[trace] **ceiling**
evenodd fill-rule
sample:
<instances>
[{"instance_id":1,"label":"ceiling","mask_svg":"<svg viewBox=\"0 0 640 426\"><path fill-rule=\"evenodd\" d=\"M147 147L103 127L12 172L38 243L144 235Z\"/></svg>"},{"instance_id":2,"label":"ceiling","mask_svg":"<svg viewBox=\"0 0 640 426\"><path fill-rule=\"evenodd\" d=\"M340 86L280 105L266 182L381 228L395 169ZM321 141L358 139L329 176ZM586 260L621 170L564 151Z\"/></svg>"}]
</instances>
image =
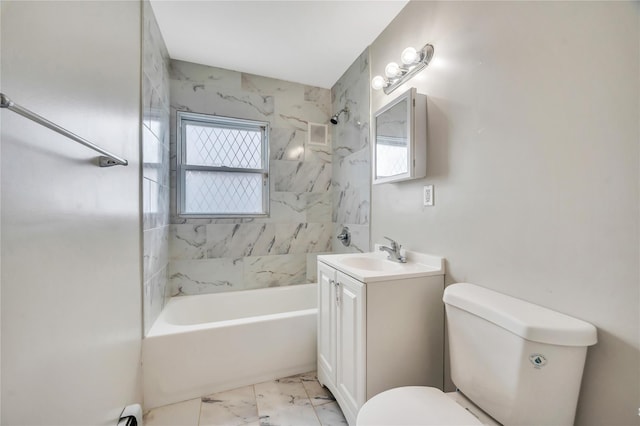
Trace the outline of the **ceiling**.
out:
<instances>
[{"instance_id":1,"label":"ceiling","mask_svg":"<svg viewBox=\"0 0 640 426\"><path fill-rule=\"evenodd\" d=\"M370 45L406 4L407 0L301 1L287 1L151 0L151 3L171 58L326 88L331 88L364 49Z\"/></svg>"}]
</instances>

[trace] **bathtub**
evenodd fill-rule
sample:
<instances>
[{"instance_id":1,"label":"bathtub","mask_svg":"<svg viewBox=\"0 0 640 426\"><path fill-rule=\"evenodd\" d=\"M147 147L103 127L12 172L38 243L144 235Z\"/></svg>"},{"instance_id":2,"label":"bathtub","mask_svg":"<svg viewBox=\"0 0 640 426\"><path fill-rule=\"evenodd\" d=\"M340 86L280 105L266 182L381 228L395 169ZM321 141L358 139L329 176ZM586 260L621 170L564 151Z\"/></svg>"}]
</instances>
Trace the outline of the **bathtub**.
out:
<instances>
[{"instance_id":1,"label":"bathtub","mask_svg":"<svg viewBox=\"0 0 640 426\"><path fill-rule=\"evenodd\" d=\"M144 407L148 409L209 394L304 372L316 370L317 288L316 283L291 286L204 295L174 297L169 301L143 341Z\"/></svg>"}]
</instances>

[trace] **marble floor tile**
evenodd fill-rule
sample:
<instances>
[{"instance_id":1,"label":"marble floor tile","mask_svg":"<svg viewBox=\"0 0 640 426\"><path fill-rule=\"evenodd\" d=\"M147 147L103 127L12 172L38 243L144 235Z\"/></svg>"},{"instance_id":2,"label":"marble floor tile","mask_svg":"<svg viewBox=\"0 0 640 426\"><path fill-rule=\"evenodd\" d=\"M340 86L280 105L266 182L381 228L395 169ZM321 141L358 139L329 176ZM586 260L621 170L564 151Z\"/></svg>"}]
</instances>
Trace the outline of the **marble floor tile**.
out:
<instances>
[{"instance_id":1,"label":"marble floor tile","mask_svg":"<svg viewBox=\"0 0 640 426\"><path fill-rule=\"evenodd\" d=\"M154 409L145 414L144 420L146 426L214 426L342 426L347 424L343 414L330 392L321 386L317 380L316 372L310 372L204 396L200 399L195 399Z\"/></svg>"},{"instance_id":2,"label":"marble floor tile","mask_svg":"<svg viewBox=\"0 0 640 426\"><path fill-rule=\"evenodd\" d=\"M308 405L310 404L300 376L292 376L254 385L259 408L272 405L276 406L283 405Z\"/></svg>"},{"instance_id":3,"label":"marble floor tile","mask_svg":"<svg viewBox=\"0 0 640 426\"><path fill-rule=\"evenodd\" d=\"M164 406L153 409L144 415L144 424L147 426L174 426L178 425L185 426L198 426L201 400L199 398Z\"/></svg>"},{"instance_id":4,"label":"marble floor tile","mask_svg":"<svg viewBox=\"0 0 640 426\"><path fill-rule=\"evenodd\" d=\"M315 409L318 418L322 426L341 426L343 425L347 426L348 424L337 402L333 401L322 405L316 406Z\"/></svg>"},{"instance_id":5,"label":"marble floor tile","mask_svg":"<svg viewBox=\"0 0 640 426\"><path fill-rule=\"evenodd\" d=\"M270 409L265 409L264 415L262 409L260 416L260 426L321 426L317 416L311 404L306 406L287 406L273 407Z\"/></svg>"},{"instance_id":6,"label":"marble floor tile","mask_svg":"<svg viewBox=\"0 0 640 426\"><path fill-rule=\"evenodd\" d=\"M329 391L318 382L316 372L311 372L300 375L302 383L311 402L315 406L321 405L330 402L334 402L335 398L333 396Z\"/></svg>"},{"instance_id":7,"label":"marble floor tile","mask_svg":"<svg viewBox=\"0 0 640 426\"><path fill-rule=\"evenodd\" d=\"M256 399L253 386L247 386L242 388L210 395L202 397L202 401L200 415L200 426L237 426L255 424L259 424L258 412L256 404Z\"/></svg>"},{"instance_id":8,"label":"marble floor tile","mask_svg":"<svg viewBox=\"0 0 640 426\"><path fill-rule=\"evenodd\" d=\"M256 397L261 426L284 426L288 425L293 426L321 426L312 405L307 395L300 376L290 377L254 385L256 393Z\"/></svg>"}]
</instances>

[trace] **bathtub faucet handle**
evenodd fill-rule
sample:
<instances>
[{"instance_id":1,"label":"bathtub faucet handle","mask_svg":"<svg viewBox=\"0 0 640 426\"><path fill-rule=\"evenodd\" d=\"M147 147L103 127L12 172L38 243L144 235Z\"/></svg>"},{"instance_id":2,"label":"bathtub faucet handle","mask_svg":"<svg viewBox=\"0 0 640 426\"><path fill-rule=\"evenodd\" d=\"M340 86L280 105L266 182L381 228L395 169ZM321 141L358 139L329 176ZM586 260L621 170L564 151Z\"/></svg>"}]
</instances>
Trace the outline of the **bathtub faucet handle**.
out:
<instances>
[{"instance_id":1,"label":"bathtub faucet handle","mask_svg":"<svg viewBox=\"0 0 640 426\"><path fill-rule=\"evenodd\" d=\"M337 239L341 240L342 244L345 246L349 246L350 244L351 239L351 235L348 227L344 226L340 234L338 236L337 234Z\"/></svg>"}]
</instances>

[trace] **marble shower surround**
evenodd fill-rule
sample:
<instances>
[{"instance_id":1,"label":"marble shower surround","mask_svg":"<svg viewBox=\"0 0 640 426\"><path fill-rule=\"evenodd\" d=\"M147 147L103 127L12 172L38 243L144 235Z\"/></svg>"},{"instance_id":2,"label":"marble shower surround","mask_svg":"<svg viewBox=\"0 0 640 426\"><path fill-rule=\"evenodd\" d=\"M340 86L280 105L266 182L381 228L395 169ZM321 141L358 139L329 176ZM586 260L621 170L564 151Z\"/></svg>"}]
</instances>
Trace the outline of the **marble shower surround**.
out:
<instances>
[{"instance_id":1,"label":"marble shower surround","mask_svg":"<svg viewBox=\"0 0 640 426\"><path fill-rule=\"evenodd\" d=\"M168 297L168 293L169 195L170 191L169 184L169 56L149 1L144 1L143 6L143 68L142 77L143 99L142 138L142 153L143 167L142 186L143 208L143 291L144 333L146 334L162 310Z\"/></svg>"},{"instance_id":2,"label":"marble shower surround","mask_svg":"<svg viewBox=\"0 0 640 426\"><path fill-rule=\"evenodd\" d=\"M327 146L307 144L307 123L328 123L331 113L330 90L182 61L171 60L170 66L171 132L171 223L169 237L170 283L172 295L210 293L316 282L316 254L331 252L333 235L332 214L332 153L330 140ZM187 219L176 216L175 172L176 158L176 111L188 111L270 122L270 216L266 218L220 219Z\"/></svg>"},{"instance_id":3,"label":"marble shower surround","mask_svg":"<svg viewBox=\"0 0 640 426\"><path fill-rule=\"evenodd\" d=\"M332 198L332 219L335 230L339 232L346 225L351 233L351 245L347 247L335 242L333 248L335 253L366 252L370 251L370 208L371 174L370 115L370 91L369 50L365 49L332 88L332 111L338 111L346 106L349 110L348 114L342 116L338 124L332 127L333 151Z\"/></svg>"}]
</instances>

